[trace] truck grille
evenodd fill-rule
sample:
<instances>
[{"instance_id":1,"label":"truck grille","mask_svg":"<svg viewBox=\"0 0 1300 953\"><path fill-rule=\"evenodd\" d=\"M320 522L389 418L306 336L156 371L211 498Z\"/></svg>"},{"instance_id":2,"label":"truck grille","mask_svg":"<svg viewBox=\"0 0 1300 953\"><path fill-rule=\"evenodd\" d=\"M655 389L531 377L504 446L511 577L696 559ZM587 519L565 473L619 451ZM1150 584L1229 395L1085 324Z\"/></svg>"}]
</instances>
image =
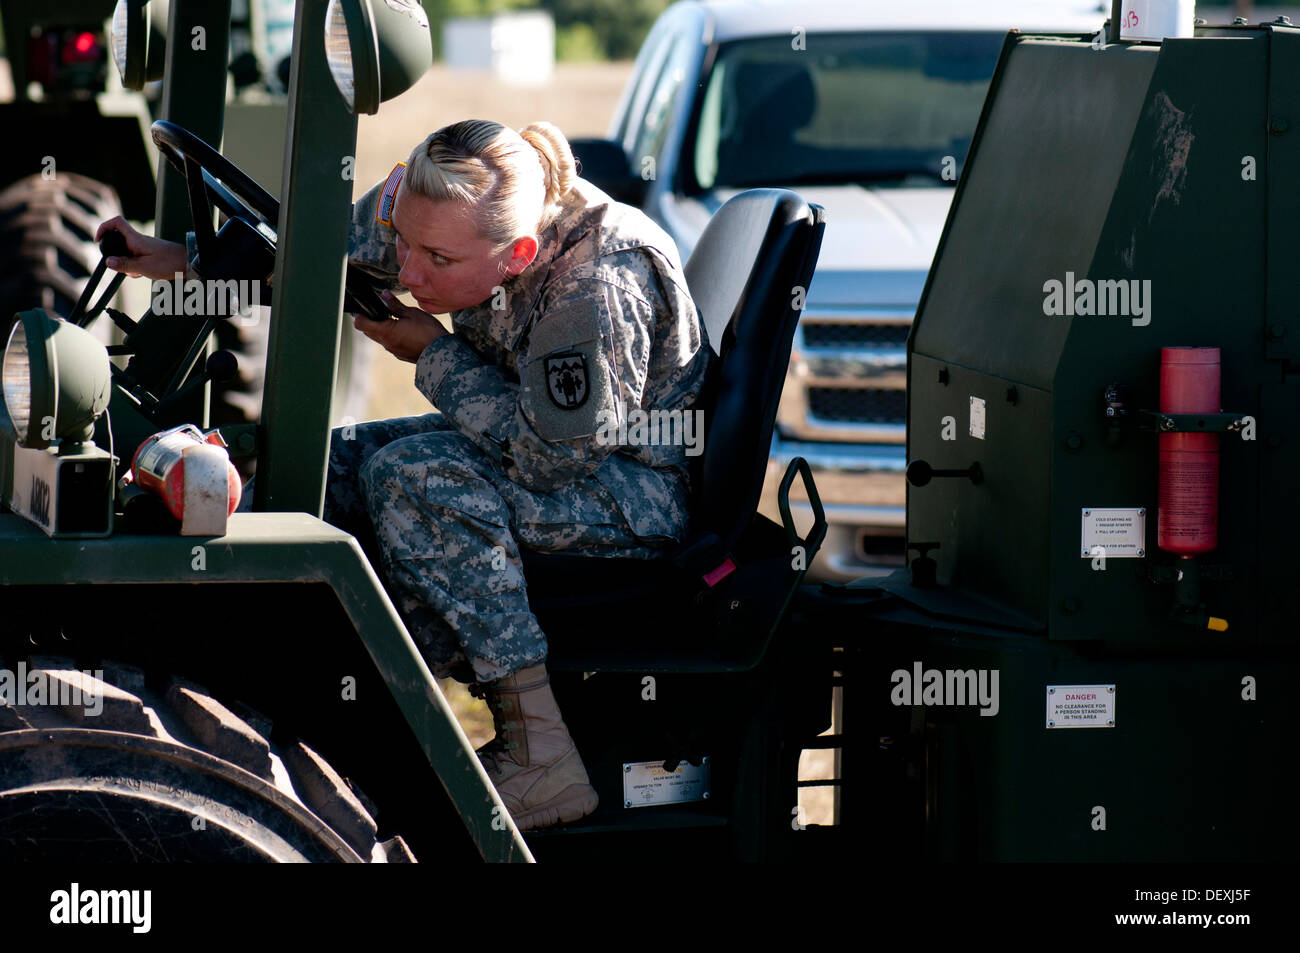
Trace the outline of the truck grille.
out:
<instances>
[{"instance_id":1,"label":"truck grille","mask_svg":"<svg viewBox=\"0 0 1300 953\"><path fill-rule=\"evenodd\" d=\"M905 440L906 343L912 317L911 310L879 307L836 311L811 309L800 320L793 343L790 369L777 418L784 439L860 445L901 445Z\"/></svg>"},{"instance_id":2,"label":"truck grille","mask_svg":"<svg viewBox=\"0 0 1300 953\"><path fill-rule=\"evenodd\" d=\"M829 421L853 423L896 423L906 420L906 391L895 389L812 387L807 390L809 412L812 416Z\"/></svg>"},{"instance_id":3,"label":"truck grille","mask_svg":"<svg viewBox=\"0 0 1300 953\"><path fill-rule=\"evenodd\" d=\"M804 346L808 348L866 348L905 347L910 324L824 323L806 323L802 326Z\"/></svg>"}]
</instances>

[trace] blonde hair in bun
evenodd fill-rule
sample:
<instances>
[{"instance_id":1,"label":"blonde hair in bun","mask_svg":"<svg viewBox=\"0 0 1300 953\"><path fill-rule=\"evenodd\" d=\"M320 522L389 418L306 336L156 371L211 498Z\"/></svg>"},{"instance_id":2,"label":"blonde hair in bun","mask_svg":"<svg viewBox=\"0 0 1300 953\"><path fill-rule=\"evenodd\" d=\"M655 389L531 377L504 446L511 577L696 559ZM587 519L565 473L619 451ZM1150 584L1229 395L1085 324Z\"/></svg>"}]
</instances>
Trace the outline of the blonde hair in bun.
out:
<instances>
[{"instance_id":1,"label":"blonde hair in bun","mask_svg":"<svg viewBox=\"0 0 1300 953\"><path fill-rule=\"evenodd\" d=\"M549 122L535 122L517 132L490 120L467 120L438 129L411 152L401 187L433 201L454 201L475 208L481 235L502 249L524 235L540 233L554 220L576 177L576 165L570 146L560 130Z\"/></svg>"}]
</instances>

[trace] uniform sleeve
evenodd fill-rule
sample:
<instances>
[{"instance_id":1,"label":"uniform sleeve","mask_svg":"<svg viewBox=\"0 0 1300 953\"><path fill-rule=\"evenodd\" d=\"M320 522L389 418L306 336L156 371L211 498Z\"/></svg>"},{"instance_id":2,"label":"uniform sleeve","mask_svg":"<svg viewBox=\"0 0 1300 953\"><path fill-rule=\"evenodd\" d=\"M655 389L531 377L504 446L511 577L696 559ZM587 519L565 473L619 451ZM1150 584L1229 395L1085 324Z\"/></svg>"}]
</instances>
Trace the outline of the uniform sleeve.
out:
<instances>
[{"instance_id":1,"label":"uniform sleeve","mask_svg":"<svg viewBox=\"0 0 1300 953\"><path fill-rule=\"evenodd\" d=\"M376 213L386 180L379 182L354 203L348 234L348 253L349 263L383 281L391 291L403 288L396 280L400 269L397 260L395 241L395 234L390 226L377 219Z\"/></svg>"},{"instance_id":2,"label":"uniform sleeve","mask_svg":"<svg viewBox=\"0 0 1300 953\"><path fill-rule=\"evenodd\" d=\"M415 385L463 432L504 466L508 478L535 492L554 489L594 472L608 455L618 449L620 425L625 421L625 408L639 403L649 356L648 340L656 318L653 306L635 290L592 276L576 276L543 295L543 309L518 357L519 382L512 381L501 368L482 360L465 342L450 334L433 341L418 360Z\"/></svg>"}]
</instances>

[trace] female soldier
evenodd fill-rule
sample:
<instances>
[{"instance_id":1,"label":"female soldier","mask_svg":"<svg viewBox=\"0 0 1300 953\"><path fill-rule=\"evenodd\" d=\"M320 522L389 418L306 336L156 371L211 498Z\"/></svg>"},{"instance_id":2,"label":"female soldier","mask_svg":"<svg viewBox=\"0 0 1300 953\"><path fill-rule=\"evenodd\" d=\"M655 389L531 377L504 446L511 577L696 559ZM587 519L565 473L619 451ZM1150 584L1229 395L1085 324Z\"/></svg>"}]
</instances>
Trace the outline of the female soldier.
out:
<instances>
[{"instance_id":1,"label":"female soldier","mask_svg":"<svg viewBox=\"0 0 1300 953\"><path fill-rule=\"evenodd\" d=\"M464 121L440 129L415 148L407 162L355 203L349 243L352 263L412 293L419 309L385 296L395 320L376 322L357 316L354 326L416 369L415 384L441 413L339 428L332 435L325 519L359 534L373 525L390 591L435 674L478 683L494 714L497 736L479 755L521 830L577 819L595 809L598 799L556 706L545 668L546 640L528 606L518 548L650 559L684 535L688 486L685 446L618 444L630 411L686 411L701 390L710 354L671 239L640 211L618 203L577 176L570 147L554 125L538 122L516 133L493 121ZM151 239L128 233L128 248L137 256L160 256ZM144 271L139 257L108 262L121 271ZM453 333L431 315L451 313Z\"/></svg>"}]
</instances>

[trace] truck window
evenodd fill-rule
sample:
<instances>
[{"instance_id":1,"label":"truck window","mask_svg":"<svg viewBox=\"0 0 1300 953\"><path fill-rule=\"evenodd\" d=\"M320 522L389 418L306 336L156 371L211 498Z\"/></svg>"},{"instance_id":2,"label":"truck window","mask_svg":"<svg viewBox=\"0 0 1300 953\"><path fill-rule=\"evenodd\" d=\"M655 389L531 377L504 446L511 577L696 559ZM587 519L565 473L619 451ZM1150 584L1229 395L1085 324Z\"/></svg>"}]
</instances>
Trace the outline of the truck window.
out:
<instances>
[{"instance_id":1,"label":"truck window","mask_svg":"<svg viewBox=\"0 0 1300 953\"><path fill-rule=\"evenodd\" d=\"M915 175L939 180L949 155L958 166L966 155L1004 37L999 31L833 34L808 35L805 50L792 50L789 36L737 41L721 48L708 80L695 141L693 176L702 188L829 182L903 183Z\"/></svg>"}]
</instances>

